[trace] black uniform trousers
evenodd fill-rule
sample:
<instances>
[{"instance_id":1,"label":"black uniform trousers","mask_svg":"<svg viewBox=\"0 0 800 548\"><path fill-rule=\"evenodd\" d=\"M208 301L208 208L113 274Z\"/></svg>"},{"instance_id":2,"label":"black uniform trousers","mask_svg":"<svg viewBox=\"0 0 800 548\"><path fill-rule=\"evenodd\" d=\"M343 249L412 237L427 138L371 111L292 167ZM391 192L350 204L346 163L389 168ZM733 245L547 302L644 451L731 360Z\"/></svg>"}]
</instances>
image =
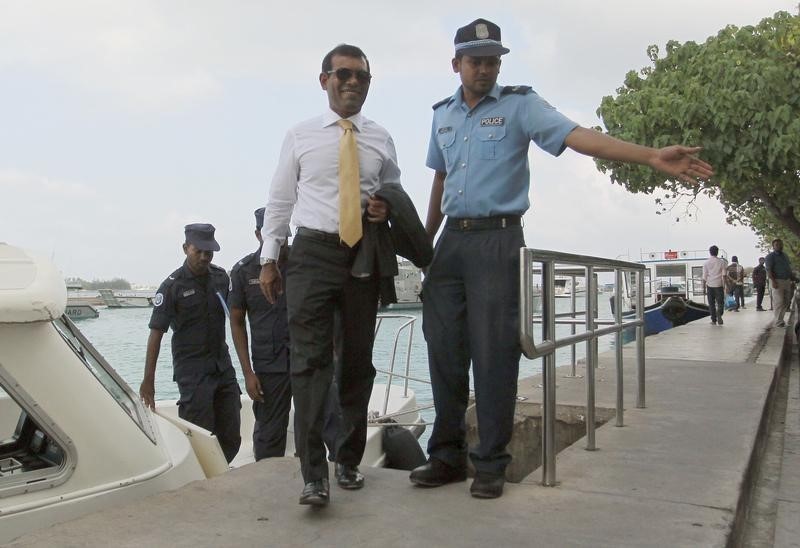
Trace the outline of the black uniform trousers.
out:
<instances>
[{"instance_id":1,"label":"black uniform trousers","mask_svg":"<svg viewBox=\"0 0 800 548\"><path fill-rule=\"evenodd\" d=\"M505 449L511 438L517 390L517 381L521 351L518 332L519 297L519 249L525 245L522 228L518 226L480 230L463 230L447 225L436 245L433 260L423 285L423 330L427 344L436 418L428 446L429 455L449 465L462 468L466 465L465 416L469 394L469 369L472 362L479 437L479 445L470 450L470 459L478 472L501 476L512 459Z\"/></svg>"},{"instance_id":2,"label":"black uniform trousers","mask_svg":"<svg viewBox=\"0 0 800 548\"><path fill-rule=\"evenodd\" d=\"M256 461L271 457L285 457L288 424L291 404L291 395L290 376L285 372L277 372L273 373L256 373L263 391L263 402L253 401L254 424L253 436L253 452Z\"/></svg>"},{"instance_id":3,"label":"black uniform trousers","mask_svg":"<svg viewBox=\"0 0 800 548\"><path fill-rule=\"evenodd\" d=\"M233 370L231 367L223 372L212 373L178 381L180 396L178 403L178 413L179 417L208 430L217 437L226 460L229 464L239 451L241 441L240 428L241 392Z\"/></svg>"},{"instance_id":4,"label":"black uniform trousers","mask_svg":"<svg viewBox=\"0 0 800 548\"><path fill-rule=\"evenodd\" d=\"M350 275L350 268L355 257L355 250L339 244L338 235L301 229L296 236L288 259L286 289L291 352L291 384L295 407L295 442L304 480L308 482L329 477L323 433L328 392L334 373L334 318L336 310L341 311L342 343L342 366L336 373L341 413L341 421L336 450L336 462L348 465L358 465L362 459L366 442L367 410L375 374L372 362L372 353L378 298L378 282L376 277L356 278Z\"/></svg>"}]
</instances>

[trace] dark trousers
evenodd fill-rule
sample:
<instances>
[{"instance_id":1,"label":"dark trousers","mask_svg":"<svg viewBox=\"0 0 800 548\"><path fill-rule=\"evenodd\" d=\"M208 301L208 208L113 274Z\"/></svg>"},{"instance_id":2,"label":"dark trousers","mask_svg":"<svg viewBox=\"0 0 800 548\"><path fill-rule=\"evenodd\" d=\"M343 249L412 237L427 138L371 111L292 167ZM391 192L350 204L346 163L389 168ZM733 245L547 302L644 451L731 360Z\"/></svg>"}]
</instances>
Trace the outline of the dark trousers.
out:
<instances>
[{"instance_id":1,"label":"dark trousers","mask_svg":"<svg viewBox=\"0 0 800 548\"><path fill-rule=\"evenodd\" d=\"M737 310L744 307L744 289L743 285L733 285L732 294L735 300L735 309Z\"/></svg>"},{"instance_id":2,"label":"dark trousers","mask_svg":"<svg viewBox=\"0 0 800 548\"><path fill-rule=\"evenodd\" d=\"M470 451L470 458L477 471L501 476L512 458L505 449L511 438L517 390L517 381L521 351L518 332L519 288L519 249L525 245L521 227L513 227L463 232L454 228L446 228L437 243L433 261L424 282L423 293L423 329L427 343L436 417L428 448L429 455L452 466L461 467L466 465L465 416L469 393L469 369L472 362L479 437L479 445Z\"/></svg>"},{"instance_id":3,"label":"dark trousers","mask_svg":"<svg viewBox=\"0 0 800 548\"><path fill-rule=\"evenodd\" d=\"M262 387L264 402L253 401L253 411L255 420L253 432L253 453L256 461L271 457L281 457L285 455L288 423L291 404L291 393L290 376L287 372L279 373L256 373Z\"/></svg>"},{"instance_id":4,"label":"dark trousers","mask_svg":"<svg viewBox=\"0 0 800 548\"><path fill-rule=\"evenodd\" d=\"M182 382L178 384L181 397L178 403L178 413L179 417L208 430L217 437L227 462L231 462L238 452L241 444L240 428L241 392L234 375L225 372L202 376L194 382Z\"/></svg>"},{"instance_id":5,"label":"dark trousers","mask_svg":"<svg viewBox=\"0 0 800 548\"><path fill-rule=\"evenodd\" d=\"M336 371L341 418L336 455L337 462L349 465L358 465L362 459L366 442L367 410L375 374L372 362L372 353L378 298L378 278L354 278L349 274L355 251L339 244L333 235L310 236L298 233L293 243L288 262L286 288L291 350L291 381L295 407L295 442L303 477L306 482L329 477L323 435L328 392L334 373L333 357L334 315L338 309L341 314L342 344L342 367Z\"/></svg>"},{"instance_id":6,"label":"dark trousers","mask_svg":"<svg viewBox=\"0 0 800 548\"><path fill-rule=\"evenodd\" d=\"M716 322L723 317L725 296L723 287L706 287L708 303L712 322Z\"/></svg>"},{"instance_id":7,"label":"dark trousers","mask_svg":"<svg viewBox=\"0 0 800 548\"><path fill-rule=\"evenodd\" d=\"M756 303L757 308L762 308L763 299L765 294L765 285L755 285L756 295L757 296Z\"/></svg>"}]
</instances>

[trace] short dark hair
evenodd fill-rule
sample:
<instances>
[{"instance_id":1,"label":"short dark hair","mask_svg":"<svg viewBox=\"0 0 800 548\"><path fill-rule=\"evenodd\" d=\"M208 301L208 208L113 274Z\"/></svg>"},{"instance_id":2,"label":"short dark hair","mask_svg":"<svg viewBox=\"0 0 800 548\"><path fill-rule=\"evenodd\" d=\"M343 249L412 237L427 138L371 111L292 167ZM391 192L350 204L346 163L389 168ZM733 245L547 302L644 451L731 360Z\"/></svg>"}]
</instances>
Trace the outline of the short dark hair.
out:
<instances>
[{"instance_id":1,"label":"short dark hair","mask_svg":"<svg viewBox=\"0 0 800 548\"><path fill-rule=\"evenodd\" d=\"M709 252L711 256L715 256L715 258L718 254L719 250L718 246L714 245L713 245L709 248Z\"/></svg>"},{"instance_id":2,"label":"short dark hair","mask_svg":"<svg viewBox=\"0 0 800 548\"><path fill-rule=\"evenodd\" d=\"M771 244L774 245L776 241L777 242L780 242L778 241L782 242L781 238L776 238L772 240Z\"/></svg>"},{"instance_id":3,"label":"short dark hair","mask_svg":"<svg viewBox=\"0 0 800 548\"><path fill-rule=\"evenodd\" d=\"M345 44L339 44L324 56L322 63L322 72L326 73L332 69L332 58L336 55L361 59L365 60L367 67L367 71L370 72L370 67L368 59L362 50L356 46Z\"/></svg>"}]
</instances>

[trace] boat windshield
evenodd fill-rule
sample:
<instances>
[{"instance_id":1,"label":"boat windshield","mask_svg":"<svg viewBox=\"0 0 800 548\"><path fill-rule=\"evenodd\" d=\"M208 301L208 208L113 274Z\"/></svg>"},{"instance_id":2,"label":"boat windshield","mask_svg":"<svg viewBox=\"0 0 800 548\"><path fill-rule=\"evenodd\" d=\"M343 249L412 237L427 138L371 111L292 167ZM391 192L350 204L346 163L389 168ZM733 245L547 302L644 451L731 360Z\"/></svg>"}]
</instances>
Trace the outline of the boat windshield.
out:
<instances>
[{"instance_id":1,"label":"boat windshield","mask_svg":"<svg viewBox=\"0 0 800 548\"><path fill-rule=\"evenodd\" d=\"M133 391L83 335L71 320L65 316L52 322L56 329L79 357L94 376L148 437L152 442L156 443L155 434L152 426L147 418L143 406Z\"/></svg>"}]
</instances>

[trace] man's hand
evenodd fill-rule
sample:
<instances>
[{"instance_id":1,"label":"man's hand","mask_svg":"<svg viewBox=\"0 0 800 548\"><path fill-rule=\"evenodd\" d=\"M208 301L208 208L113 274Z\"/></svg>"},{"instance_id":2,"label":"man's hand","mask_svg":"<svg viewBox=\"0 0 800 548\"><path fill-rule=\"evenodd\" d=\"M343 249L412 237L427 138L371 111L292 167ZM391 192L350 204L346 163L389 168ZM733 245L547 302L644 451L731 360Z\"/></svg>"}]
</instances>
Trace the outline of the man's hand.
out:
<instances>
[{"instance_id":1,"label":"man's hand","mask_svg":"<svg viewBox=\"0 0 800 548\"><path fill-rule=\"evenodd\" d=\"M701 147L688 147L677 145L666 147L657 150L650 163L653 168L678 178L685 182L692 183L710 178L713 174L713 169L711 165L693 156L703 148Z\"/></svg>"},{"instance_id":2,"label":"man's hand","mask_svg":"<svg viewBox=\"0 0 800 548\"><path fill-rule=\"evenodd\" d=\"M248 395L253 401L263 402L264 401L262 388L259 380L256 374L252 372L244 374L245 380L245 384Z\"/></svg>"},{"instance_id":3,"label":"man's hand","mask_svg":"<svg viewBox=\"0 0 800 548\"><path fill-rule=\"evenodd\" d=\"M367 204L367 218L369 222L378 223L384 222L388 219L389 213L389 207L387 202L380 198L373 196L369 196Z\"/></svg>"},{"instance_id":4,"label":"man's hand","mask_svg":"<svg viewBox=\"0 0 800 548\"><path fill-rule=\"evenodd\" d=\"M155 408L155 402L154 398L155 394L154 385L154 379L144 379L140 386L139 393L141 398L144 405L152 410L156 409Z\"/></svg>"},{"instance_id":5,"label":"man's hand","mask_svg":"<svg viewBox=\"0 0 800 548\"><path fill-rule=\"evenodd\" d=\"M274 304L278 296L283 294L282 279L276 263L269 263L262 266L259 277L259 284L265 297L270 304Z\"/></svg>"}]
</instances>

